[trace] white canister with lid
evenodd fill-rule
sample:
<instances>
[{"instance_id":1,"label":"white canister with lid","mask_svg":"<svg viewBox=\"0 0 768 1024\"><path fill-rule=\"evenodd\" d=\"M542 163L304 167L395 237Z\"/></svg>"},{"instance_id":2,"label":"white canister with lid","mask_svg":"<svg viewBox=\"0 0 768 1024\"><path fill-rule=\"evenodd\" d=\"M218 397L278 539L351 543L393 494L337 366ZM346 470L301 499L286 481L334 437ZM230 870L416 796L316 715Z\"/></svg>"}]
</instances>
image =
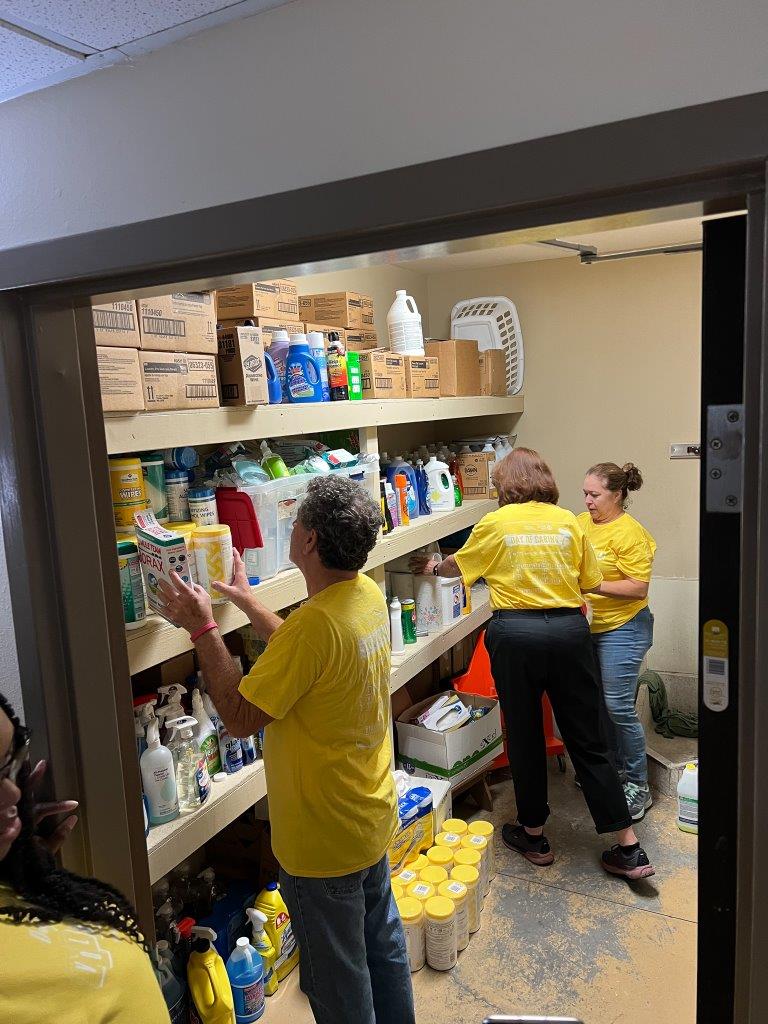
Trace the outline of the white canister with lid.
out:
<instances>
[{"instance_id":1,"label":"white canister with lid","mask_svg":"<svg viewBox=\"0 0 768 1024\"><path fill-rule=\"evenodd\" d=\"M166 469L165 474L167 503L169 519L173 521L190 521L188 498L189 486L189 473L185 470Z\"/></svg>"},{"instance_id":2,"label":"white canister with lid","mask_svg":"<svg viewBox=\"0 0 768 1024\"><path fill-rule=\"evenodd\" d=\"M224 525L212 524L199 527L195 530L192 541L195 554L195 564L198 584L205 589L214 605L226 603L227 598L213 588L213 581L231 583L234 563L230 526Z\"/></svg>"},{"instance_id":3,"label":"white canister with lid","mask_svg":"<svg viewBox=\"0 0 768 1024\"><path fill-rule=\"evenodd\" d=\"M422 903L417 899L405 896L396 902L405 935L410 971L414 973L422 968L426 961L424 912Z\"/></svg>"},{"instance_id":4,"label":"white canister with lid","mask_svg":"<svg viewBox=\"0 0 768 1024\"><path fill-rule=\"evenodd\" d=\"M457 964L457 927L455 906L452 900L438 895L427 900L424 906L425 922L425 942L427 963L435 970L446 971L450 970Z\"/></svg>"},{"instance_id":5,"label":"white canister with lid","mask_svg":"<svg viewBox=\"0 0 768 1024\"><path fill-rule=\"evenodd\" d=\"M219 521L214 489L209 487L189 488L187 497L189 505L189 519L199 526L218 525Z\"/></svg>"}]
</instances>

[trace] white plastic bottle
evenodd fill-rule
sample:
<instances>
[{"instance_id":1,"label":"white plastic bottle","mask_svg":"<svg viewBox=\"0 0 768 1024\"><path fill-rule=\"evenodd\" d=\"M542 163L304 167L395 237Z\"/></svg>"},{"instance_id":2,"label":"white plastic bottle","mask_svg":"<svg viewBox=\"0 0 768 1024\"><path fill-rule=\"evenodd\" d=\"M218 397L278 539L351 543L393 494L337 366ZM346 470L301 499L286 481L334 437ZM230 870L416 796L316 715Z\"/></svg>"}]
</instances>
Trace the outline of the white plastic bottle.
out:
<instances>
[{"instance_id":1,"label":"white plastic bottle","mask_svg":"<svg viewBox=\"0 0 768 1024\"><path fill-rule=\"evenodd\" d=\"M243 768L243 758L242 747L240 739L232 736L226 728L222 720L218 722L218 739L222 770L228 774L234 774Z\"/></svg>"},{"instance_id":2,"label":"white plastic bottle","mask_svg":"<svg viewBox=\"0 0 768 1024\"><path fill-rule=\"evenodd\" d=\"M194 738L194 730L198 723L192 716L185 716L179 719L167 721L168 726L175 730L173 738L176 755L176 777L179 808L181 812L197 809L210 795L211 783L207 768L206 760Z\"/></svg>"},{"instance_id":3,"label":"white plastic bottle","mask_svg":"<svg viewBox=\"0 0 768 1024\"><path fill-rule=\"evenodd\" d=\"M429 494L431 507L433 512L451 510L455 507L455 495L448 465L432 456L425 467L429 485Z\"/></svg>"},{"instance_id":4,"label":"white plastic bottle","mask_svg":"<svg viewBox=\"0 0 768 1024\"><path fill-rule=\"evenodd\" d=\"M405 290L397 290L395 299L387 315L387 324L390 346L391 350L401 355L424 355L424 343L421 316L414 300Z\"/></svg>"},{"instance_id":5,"label":"white plastic bottle","mask_svg":"<svg viewBox=\"0 0 768 1024\"><path fill-rule=\"evenodd\" d=\"M393 654L403 653L405 649L402 625L401 610L401 604L399 598L395 597L390 604L391 650Z\"/></svg>"},{"instance_id":6,"label":"white plastic bottle","mask_svg":"<svg viewBox=\"0 0 768 1024\"><path fill-rule=\"evenodd\" d=\"M688 763L685 768L677 787L678 801L678 808L677 823L680 830L694 834L698 834L698 765L694 763Z\"/></svg>"},{"instance_id":7,"label":"white plastic bottle","mask_svg":"<svg viewBox=\"0 0 768 1024\"><path fill-rule=\"evenodd\" d=\"M182 703L182 697L188 692L182 684L172 684L158 687L158 696L160 703L155 714L160 718L167 731L169 721L183 717L185 713ZM165 742L168 743L168 733L165 733Z\"/></svg>"},{"instance_id":8,"label":"white plastic bottle","mask_svg":"<svg viewBox=\"0 0 768 1024\"><path fill-rule=\"evenodd\" d=\"M208 771L210 777L221 771L221 762L219 749L217 728L205 708L202 692L196 687L192 693L192 713L198 724L195 733L195 739L202 753L205 757Z\"/></svg>"},{"instance_id":9,"label":"white plastic bottle","mask_svg":"<svg viewBox=\"0 0 768 1024\"><path fill-rule=\"evenodd\" d=\"M179 808L175 773L172 753L168 748L160 744L159 733L159 723L156 718L149 723L147 735L148 746L142 755L140 765L143 786L149 807L149 821L151 825L163 824L179 816Z\"/></svg>"}]
</instances>

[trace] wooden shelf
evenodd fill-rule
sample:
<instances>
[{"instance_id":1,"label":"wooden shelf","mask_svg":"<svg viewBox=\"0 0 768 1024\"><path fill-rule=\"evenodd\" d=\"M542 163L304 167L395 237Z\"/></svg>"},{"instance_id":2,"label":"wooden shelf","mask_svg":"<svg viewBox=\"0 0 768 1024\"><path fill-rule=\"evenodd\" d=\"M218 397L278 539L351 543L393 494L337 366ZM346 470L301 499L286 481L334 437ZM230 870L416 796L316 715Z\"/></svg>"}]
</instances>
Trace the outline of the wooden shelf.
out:
<instances>
[{"instance_id":1,"label":"wooden shelf","mask_svg":"<svg viewBox=\"0 0 768 1024\"><path fill-rule=\"evenodd\" d=\"M472 611L438 632L417 639L416 644L407 645L404 654L392 655L392 667L390 685L390 692L394 693L454 645L485 624L490 617L491 611L487 589L483 587L475 587L472 594Z\"/></svg>"},{"instance_id":2,"label":"wooden shelf","mask_svg":"<svg viewBox=\"0 0 768 1024\"><path fill-rule=\"evenodd\" d=\"M198 810L184 814L170 822L151 828L147 837L147 846L151 884L156 881L211 839L259 800L266 795L266 781L263 761L260 760L221 782L213 782L210 798Z\"/></svg>"},{"instance_id":3,"label":"wooden shelf","mask_svg":"<svg viewBox=\"0 0 768 1024\"><path fill-rule=\"evenodd\" d=\"M381 537L366 563L366 570L373 569L447 535L475 525L484 515L498 507L497 500L467 500L460 508L416 519L409 526L396 529L391 534ZM160 617L152 614L143 628L126 632L126 637L131 675L135 674L192 649L187 632L172 625ZM254 589L259 600L272 610L277 611L303 600L307 596L303 578L297 569L291 569L257 585ZM246 624L248 618L231 603L215 606L214 614L222 633L230 632Z\"/></svg>"},{"instance_id":4,"label":"wooden shelf","mask_svg":"<svg viewBox=\"0 0 768 1024\"><path fill-rule=\"evenodd\" d=\"M371 400L294 405L268 405L255 408L219 408L207 410L182 410L170 412L146 412L129 415L109 414L104 418L108 454L114 454L161 449L182 445L203 445L342 429L522 413L524 406L523 395L510 397L473 397L463 398Z\"/></svg>"}]
</instances>

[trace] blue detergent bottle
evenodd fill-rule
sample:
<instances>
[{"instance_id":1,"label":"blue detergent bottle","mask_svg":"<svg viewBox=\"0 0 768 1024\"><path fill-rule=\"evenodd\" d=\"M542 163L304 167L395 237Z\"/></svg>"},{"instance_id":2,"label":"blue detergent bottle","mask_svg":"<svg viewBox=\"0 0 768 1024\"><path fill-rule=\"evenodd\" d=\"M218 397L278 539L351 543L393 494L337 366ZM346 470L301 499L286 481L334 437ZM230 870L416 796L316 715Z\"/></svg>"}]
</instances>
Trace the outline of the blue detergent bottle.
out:
<instances>
[{"instance_id":1,"label":"blue detergent bottle","mask_svg":"<svg viewBox=\"0 0 768 1024\"><path fill-rule=\"evenodd\" d=\"M267 374L268 392L269 404L278 404L282 403L283 391L280 374L271 355L266 350L265 355L265 362Z\"/></svg>"},{"instance_id":2,"label":"blue detergent bottle","mask_svg":"<svg viewBox=\"0 0 768 1024\"><path fill-rule=\"evenodd\" d=\"M306 335L302 334L297 334L291 336L286 362L285 384L290 403L322 402L322 382L318 363L311 355Z\"/></svg>"},{"instance_id":3,"label":"blue detergent bottle","mask_svg":"<svg viewBox=\"0 0 768 1024\"><path fill-rule=\"evenodd\" d=\"M395 476L399 473L405 475L407 482L406 495L408 516L410 521L421 515L418 497L418 485L416 472L412 466L403 460L402 456L398 455L388 467L386 473L386 479L394 486Z\"/></svg>"},{"instance_id":4,"label":"blue detergent bottle","mask_svg":"<svg viewBox=\"0 0 768 1024\"><path fill-rule=\"evenodd\" d=\"M330 401L330 391L328 370L324 339L322 332L315 331L307 333L307 341L312 358L317 362L320 376L322 393L322 401L326 402Z\"/></svg>"},{"instance_id":5,"label":"blue detergent bottle","mask_svg":"<svg viewBox=\"0 0 768 1024\"><path fill-rule=\"evenodd\" d=\"M263 1015L265 1007L264 978L263 962L260 954L250 943L247 937L242 937L237 940L235 948L226 963L226 968L234 999L235 1017L237 1024L248 1024L259 1019Z\"/></svg>"}]
</instances>

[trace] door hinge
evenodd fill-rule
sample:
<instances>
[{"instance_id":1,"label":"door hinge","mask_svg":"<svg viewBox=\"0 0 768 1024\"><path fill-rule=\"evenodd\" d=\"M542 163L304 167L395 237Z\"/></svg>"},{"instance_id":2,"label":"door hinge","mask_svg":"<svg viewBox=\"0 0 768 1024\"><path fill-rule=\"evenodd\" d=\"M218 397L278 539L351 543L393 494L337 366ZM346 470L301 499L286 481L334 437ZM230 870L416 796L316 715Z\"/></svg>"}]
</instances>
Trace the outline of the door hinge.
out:
<instances>
[{"instance_id":1,"label":"door hinge","mask_svg":"<svg viewBox=\"0 0 768 1024\"><path fill-rule=\"evenodd\" d=\"M706 466L706 512L738 513L742 512L743 470L743 430L744 408L742 404L712 405L707 407Z\"/></svg>"}]
</instances>

